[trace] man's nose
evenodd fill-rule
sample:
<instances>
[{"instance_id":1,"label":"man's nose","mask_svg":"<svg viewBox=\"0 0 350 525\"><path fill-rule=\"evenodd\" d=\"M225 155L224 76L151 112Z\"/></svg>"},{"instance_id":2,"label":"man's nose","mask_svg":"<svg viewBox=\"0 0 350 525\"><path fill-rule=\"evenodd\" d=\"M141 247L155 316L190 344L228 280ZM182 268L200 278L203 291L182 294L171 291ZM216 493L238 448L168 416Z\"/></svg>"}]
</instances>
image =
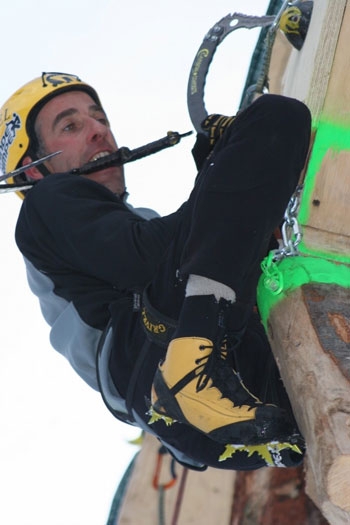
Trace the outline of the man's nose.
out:
<instances>
[{"instance_id":1,"label":"man's nose","mask_svg":"<svg viewBox=\"0 0 350 525\"><path fill-rule=\"evenodd\" d=\"M91 141L95 141L105 137L107 133L107 129L106 125L99 121L95 119L90 119L89 123L88 132L88 139Z\"/></svg>"}]
</instances>

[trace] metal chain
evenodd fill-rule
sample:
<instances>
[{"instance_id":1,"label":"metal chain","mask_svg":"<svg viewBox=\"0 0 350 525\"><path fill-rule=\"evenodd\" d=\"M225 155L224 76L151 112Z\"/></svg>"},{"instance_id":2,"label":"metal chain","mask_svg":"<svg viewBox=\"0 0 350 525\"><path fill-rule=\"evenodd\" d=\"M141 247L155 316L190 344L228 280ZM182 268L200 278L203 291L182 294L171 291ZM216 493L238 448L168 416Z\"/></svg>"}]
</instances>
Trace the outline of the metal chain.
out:
<instances>
[{"instance_id":1,"label":"metal chain","mask_svg":"<svg viewBox=\"0 0 350 525\"><path fill-rule=\"evenodd\" d=\"M284 287L284 281L283 274L278 267L279 262L286 257L295 256L299 255L298 246L302 239L302 232L297 219L297 214L300 202L300 196L303 186L299 185L290 199L284 217L284 222L282 228L282 247L276 250L272 250L262 262L261 267L263 274L263 281L264 285L273 295L277 295L281 293Z\"/></svg>"},{"instance_id":2,"label":"metal chain","mask_svg":"<svg viewBox=\"0 0 350 525\"><path fill-rule=\"evenodd\" d=\"M289 256L295 256L299 254L298 246L302 239L302 231L297 219L297 214L300 203L300 196L303 186L299 185L290 199L284 215L284 222L282 228L282 237L283 245L280 249L275 251L273 259L275 262Z\"/></svg>"}]
</instances>

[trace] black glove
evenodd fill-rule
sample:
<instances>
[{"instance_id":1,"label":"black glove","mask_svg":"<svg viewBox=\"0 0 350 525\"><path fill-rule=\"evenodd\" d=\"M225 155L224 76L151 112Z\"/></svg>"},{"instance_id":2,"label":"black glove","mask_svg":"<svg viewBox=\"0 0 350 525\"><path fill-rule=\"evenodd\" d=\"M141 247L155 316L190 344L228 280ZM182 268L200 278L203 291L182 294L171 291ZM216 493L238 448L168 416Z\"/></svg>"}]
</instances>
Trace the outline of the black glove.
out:
<instances>
[{"instance_id":1,"label":"black glove","mask_svg":"<svg viewBox=\"0 0 350 525\"><path fill-rule=\"evenodd\" d=\"M213 148L216 143L222 136L226 129L231 125L235 118L234 115L230 117L218 114L210 114L201 124L202 129L208 134L211 148L212 146Z\"/></svg>"},{"instance_id":2,"label":"black glove","mask_svg":"<svg viewBox=\"0 0 350 525\"><path fill-rule=\"evenodd\" d=\"M192 150L192 153L198 170L201 169L205 161L213 149L218 140L220 139L224 132L232 123L235 117L229 117L218 114L212 114L207 116L205 120L201 124L204 133L198 133L196 142Z\"/></svg>"}]
</instances>

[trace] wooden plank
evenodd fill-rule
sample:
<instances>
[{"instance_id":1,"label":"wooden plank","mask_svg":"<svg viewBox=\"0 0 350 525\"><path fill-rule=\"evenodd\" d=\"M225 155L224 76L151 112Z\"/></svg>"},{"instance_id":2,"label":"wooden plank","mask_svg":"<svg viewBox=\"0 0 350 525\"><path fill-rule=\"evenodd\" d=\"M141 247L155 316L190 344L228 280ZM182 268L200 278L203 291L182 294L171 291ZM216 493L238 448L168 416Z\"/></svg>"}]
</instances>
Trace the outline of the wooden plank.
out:
<instances>
[{"instance_id":1,"label":"wooden plank","mask_svg":"<svg viewBox=\"0 0 350 525\"><path fill-rule=\"evenodd\" d=\"M350 141L338 145L335 137L333 144L329 143L329 150L325 153L310 199L311 203L318 203L317 207L310 205L310 212L307 223L308 227L340 235L338 245L344 244L348 247L349 241L344 239L350 235L348 225L350 221L350 208L348 204L350 196ZM331 71L327 92L321 114L322 119L337 126L342 141L341 135L346 135L350 126L350 96L348 87L350 79L350 59L347 49L350 36L350 5L347 3ZM319 235L317 248L324 249L322 241L323 237ZM309 240L306 234L305 243ZM338 133L335 128L334 134Z\"/></svg>"},{"instance_id":2,"label":"wooden plank","mask_svg":"<svg viewBox=\"0 0 350 525\"><path fill-rule=\"evenodd\" d=\"M331 147L324 156L323 161L319 170L312 193L310 211L307 225L312 228L340 235L342 238L350 236L350 208L349 204L350 194L350 174L349 170L350 162L350 151L335 151Z\"/></svg>"},{"instance_id":3,"label":"wooden plank","mask_svg":"<svg viewBox=\"0 0 350 525\"><path fill-rule=\"evenodd\" d=\"M281 34L276 41L272 54L270 72L271 83L270 88L271 92L284 94L298 99L305 102L309 107L316 121L323 110L325 98L328 88L340 31L347 0L314 0L314 7L305 43L300 52L291 48L288 62L286 61L287 55L285 40Z\"/></svg>"},{"instance_id":4,"label":"wooden plank","mask_svg":"<svg viewBox=\"0 0 350 525\"><path fill-rule=\"evenodd\" d=\"M346 235L341 235L314 228L307 225L303 225L303 241L307 247L313 251L317 252L322 247L323 252L331 255L348 257L350 252L350 238Z\"/></svg>"},{"instance_id":5,"label":"wooden plank","mask_svg":"<svg viewBox=\"0 0 350 525\"><path fill-rule=\"evenodd\" d=\"M323 144L312 151L312 157L320 157L320 165L315 180L311 179L311 174L307 175L306 182L310 187L308 196L301 202L304 209L302 224L305 228L304 243L308 249L345 256L349 254L350 232L348 225L350 221L350 140L342 144L338 141L344 141L350 127L350 94L348 89L350 78L350 56L347 50L350 34L350 7L346 0L315 0L313 12L306 40L300 52L293 50L286 65L281 58L286 59L285 41L280 37L276 42L272 56L270 77L272 77L271 92L281 93L306 102L312 112L314 125L316 129L316 141L321 132L317 127L320 121L332 124L334 128L329 130L330 140L329 144Z\"/></svg>"},{"instance_id":6,"label":"wooden plank","mask_svg":"<svg viewBox=\"0 0 350 525\"><path fill-rule=\"evenodd\" d=\"M160 445L154 437L147 434L144 438L142 448L136 460L132 474L128 484L127 490L120 509L116 525L134 525L136 524L153 525L159 522L159 495L158 491L154 489L152 483L155 472L158 452ZM170 460L169 456L164 456L162 463L162 467L161 476L159 480L160 483L166 483L171 479L170 470ZM165 499L165 504L168 514L168 508L172 509L175 504L177 491L173 488L166 491L164 495ZM177 469L178 475L180 475L179 469Z\"/></svg>"}]
</instances>

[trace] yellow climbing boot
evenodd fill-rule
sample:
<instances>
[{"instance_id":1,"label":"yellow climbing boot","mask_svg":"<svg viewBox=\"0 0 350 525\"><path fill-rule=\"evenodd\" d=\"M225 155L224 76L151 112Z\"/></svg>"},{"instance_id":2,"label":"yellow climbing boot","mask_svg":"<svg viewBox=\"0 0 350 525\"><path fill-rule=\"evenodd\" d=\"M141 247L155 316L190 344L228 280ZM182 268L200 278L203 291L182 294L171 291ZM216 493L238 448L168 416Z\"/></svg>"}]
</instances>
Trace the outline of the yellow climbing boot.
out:
<instances>
[{"instance_id":1,"label":"yellow climbing boot","mask_svg":"<svg viewBox=\"0 0 350 525\"><path fill-rule=\"evenodd\" d=\"M228 363L227 352L222 344L217 349L209 339L197 337L181 337L171 341L164 361L160 363L154 378L151 395L151 411L152 417L150 423L162 418L168 425L174 421L190 425L219 443L243 444L248 445L265 443L275 440L287 440L293 430L283 411L276 407L262 404L244 385L239 376Z\"/></svg>"}]
</instances>

